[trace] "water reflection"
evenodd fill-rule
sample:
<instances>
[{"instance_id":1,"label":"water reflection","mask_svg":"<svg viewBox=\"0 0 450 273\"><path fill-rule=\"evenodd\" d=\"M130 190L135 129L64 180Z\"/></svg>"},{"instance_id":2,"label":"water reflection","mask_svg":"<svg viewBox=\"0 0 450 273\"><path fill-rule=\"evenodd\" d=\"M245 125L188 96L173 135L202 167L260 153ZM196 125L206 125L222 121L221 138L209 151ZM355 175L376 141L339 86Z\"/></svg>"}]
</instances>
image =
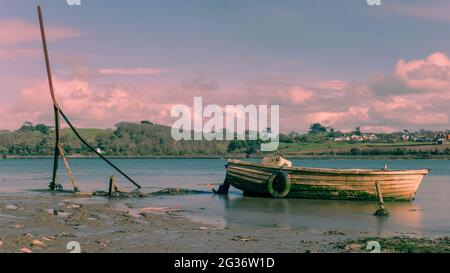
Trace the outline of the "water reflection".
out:
<instances>
[{"instance_id":1,"label":"water reflection","mask_svg":"<svg viewBox=\"0 0 450 273\"><path fill-rule=\"evenodd\" d=\"M272 199L238 196L218 198L223 201L225 210L224 217L226 223L231 224L250 224L260 226L301 227L308 229L323 228L334 229L354 229L371 232L375 232L378 235L383 235L387 229L391 234L393 231L404 232L419 232L422 227L422 211L415 204L408 202L387 203L387 207L393 217L376 217L372 215L378 207L376 202L350 201L314 200L290 199Z\"/></svg>"}]
</instances>

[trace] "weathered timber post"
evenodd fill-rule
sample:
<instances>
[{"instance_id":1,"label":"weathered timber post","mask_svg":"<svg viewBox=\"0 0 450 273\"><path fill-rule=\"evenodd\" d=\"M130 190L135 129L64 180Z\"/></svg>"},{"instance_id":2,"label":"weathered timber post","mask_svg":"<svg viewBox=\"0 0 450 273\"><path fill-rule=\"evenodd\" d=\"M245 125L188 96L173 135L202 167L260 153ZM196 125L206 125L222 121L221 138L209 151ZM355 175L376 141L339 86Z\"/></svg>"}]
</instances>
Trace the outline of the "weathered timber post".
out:
<instances>
[{"instance_id":1,"label":"weathered timber post","mask_svg":"<svg viewBox=\"0 0 450 273\"><path fill-rule=\"evenodd\" d=\"M37 6L37 10L39 19L41 36L42 40L44 54L47 73L49 87L52 100L54 108L55 130L55 147L54 156L53 169L52 180L49 186L51 190L56 190L58 187L57 182L57 178L58 162L60 154L59 150L60 132L60 116L59 107L56 101L56 97L55 96L53 83L50 63L47 44L46 39L44 24L42 12L40 6Z\"/></svg>"},{"instance_id":2,"label":"weathered timber post","mask_svg":"<svg viewBox=\"0 0 450 273\"><path fill-rule=\"evenodd\" d=\"M115 176L114 175L110 177L109 184L109 189L108 196L111 197L112 197L112 195L116 190L115 180Z\"/></svg>"},{"instance_id":3,"label":"weathered timber post","mask_svg":"<svg viewBox=\"0 0 450 273\"><path fill-rule=\"evenodd\" d=\"M379 208L374 214L374 215L379 216L389 216L389 212L388 211L385 207L383 197L382 195L380 183L377 180L375 184L376 184L377 194L379 198Z\"/></svg>"},{"instance_id":4,"label":"weathered timber post","mask_svg":"<svg viewBox=\"0 0 450 273\"><path fill-rule=\"evenodd\" d=\"M80 191L76 184L75 178L73 173L69 165L66 157L64 151L63 147L60 145L58 145L59 150L61 158L62 158L69 176L74 189L74 192L78 192Z\"/></svg>"}]
</instances>

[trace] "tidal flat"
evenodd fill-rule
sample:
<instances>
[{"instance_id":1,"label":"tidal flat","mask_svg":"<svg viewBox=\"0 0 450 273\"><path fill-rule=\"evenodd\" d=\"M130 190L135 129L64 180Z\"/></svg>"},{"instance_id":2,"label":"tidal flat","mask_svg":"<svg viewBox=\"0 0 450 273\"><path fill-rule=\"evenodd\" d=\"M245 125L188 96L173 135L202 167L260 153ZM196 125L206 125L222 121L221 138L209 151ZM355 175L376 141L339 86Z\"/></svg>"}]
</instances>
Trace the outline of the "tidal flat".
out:
<instances>
[{"instance_id":1,"label":"tidal flat","mask_svg":"<svg viewBox=\"0 0 450 273\"><path fill-rule=\"evenodd\" d=\"M93 197L77 197L71 194L56 194L43 193L39 194L0 194L0 253L62 253L74 251L73 242L79 244L81 253L103 253L126 252L136 253L147 252L155 253L200 252L230 252L242 253L246 252L257 253L262 252L301 253L340 252L349 253L354 252L367 253L367 243L375 240L380 242L382 252L450 252L449 238L424 238L411 235L407 236L378 237L366 232L350 232L338 230L314 230L298 227L281 227L276 225L256 226L237 224L226 226L207 224L186 218L177 207L157 207L135 208L126 201L116 202L105 202L105 198Z\"/></svg>"}]
</instances>

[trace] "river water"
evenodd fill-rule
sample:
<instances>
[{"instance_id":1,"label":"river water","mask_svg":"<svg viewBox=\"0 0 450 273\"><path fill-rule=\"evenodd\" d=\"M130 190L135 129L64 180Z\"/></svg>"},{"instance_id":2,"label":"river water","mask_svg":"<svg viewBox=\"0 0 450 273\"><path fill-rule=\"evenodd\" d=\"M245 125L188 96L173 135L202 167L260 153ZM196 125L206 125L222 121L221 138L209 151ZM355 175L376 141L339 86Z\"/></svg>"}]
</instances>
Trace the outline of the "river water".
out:
<instances>
[{"instance_id":1,"label":"river water","mask_svg":"<svg viewBox=\"0 0 450 273\"><path fill-rule=\"evenodd\" d=\"M264 226L276 226L282 228L294 227L312 231L329 230L340 230L352 232L365 232L378 235L391 235L400 234L422 236L450 236L450 161L440 160L293 160L294 165L300 166L340 168L361 168L380 169L387 163L390 169L431 169L431 174L425 177L413 202L390 202L386 204L392 216L385 218L376 217L372 215L377 208L376 202L284 199L277 200L264 198L244 197L240 191L232 188L229 196L215 196L209 193L212 186L216 187L224 180L226 160L218 159L114 159L116 164L143 186L143 192L151 192L170 187L200 190L206 192L202 194L179 196L167 196L125 201L135 207L170 207L180 209L183 216L206 223L221 226L239 225ZM29 190L44 189L49 185L52 164L51 159L9 159L0 161L0 194L39 194ZM130 184L101 160L93 159L71 159L70 164L76 176L78 186L84 191L107 190L109 175L116 175L119 187L126 187ZM61 161L59 177L66 189L72 188Z\"/></svg>"}]
</instances>

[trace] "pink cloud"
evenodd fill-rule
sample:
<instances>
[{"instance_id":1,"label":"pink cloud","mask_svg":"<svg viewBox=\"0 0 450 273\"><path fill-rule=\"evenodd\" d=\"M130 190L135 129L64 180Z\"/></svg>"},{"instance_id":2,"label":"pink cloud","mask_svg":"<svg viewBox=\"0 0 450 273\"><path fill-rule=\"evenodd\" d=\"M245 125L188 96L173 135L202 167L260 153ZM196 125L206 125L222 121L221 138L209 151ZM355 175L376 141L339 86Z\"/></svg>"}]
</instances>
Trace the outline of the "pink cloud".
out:
<instances>
[{"instance_id":1,"label":"pink cloud","mask_svg":"<svg viewBox=\"0 0 450 273\"><path fill-rule=\"evenodd\" d=\"M37 48L29 48L24 45L31 42L36 42L41 40L40 31L37 22L33 24L22 20L15 19L11 20L0 20L0 61L15 61L22 58L38 58L42 50ZM74 29L61 26L55 26L49 25L46 30L47 38L51 43L53 41L71 38L80 37L81 33Z\"/></svg>"},{"instance_id":2,"label":"pink cloud","mask_svg":"<svg viewBox=\"0 0 450 273\"><path fill-rule=\"evenodd\" d=\"M449 91L450 85L450 59L443 53L437 52L430 55L426 58L422 60L415 60L407 62L403 60L400 60L397 65L395 71L395 75L399 77L409 88L431 92L444 92Z\"/></svg>"},{"instance_id":3,"label":"pink cloud","mask_svg":"<svg viewBox=\"0 0 450 273\"><path fill-rule=\"evenodd\" d=\"M320 112L310 113L306 114L305 118L306 124L309 124L318 122L327 125L339 128L343 128L350 123L361 122L359 123L366 122L369 118L368 111L369 109L365 107L351 106L347 111L341 112Z\"/></svg>"},{"instance_id":4,"label":"pink cloud","mask_svg":"<svg viewBox=\"0 0 450 273\"><path fill-rule=\"evenodd\" d=\"M26 48L10 48L6 49L4 48L0 48L0 60L3 61L13 61L22 58L37 58L42 54L40 50L36 49Z\"/></svg>"},{"instance_id":5,"label":"pink cloud","mask_svg":"<svg viewBox=\"0 0 450 273\"><path fill-rule=\"evenodd\" d=\"M319 84L319 88L331 90L335 90L339 91L349 87L350 85L347 81L339 80L332 80L330 81L329 81Z\"/></svg>"},{"instance_id":6,"label":"pink cloud","mask_svg":"<svg viewBox=\"0 0 450 273\"><path fill-rule=\"evenodd\" d=\"M40 35L39 27L37 23L30 23L22 20L15 19L11 20L4 20L0 21L0 45L13 45L25 43L29 42L40 41L41 38ZM66 27L60 26L53 26L51 25L46 28L48 39L50 41L52 41L77 37L81 37L81 33L74 29Z\"/></svg>"},{"instance_id":7,"label":"pink cloud","mask_svg":"<svg viewBox=\"0 0 450 273\"><path fill-rule=\"evenodd\" d=\"M98 69L98 73L104 75L122 75L126 76L137 75L141 76L142 75L158 75L169 71L168 69L162 68L145 68L139 67L137 68L106 68Z\"/></svg>"},{"instance_id":8,"label":"pink cloud","mask_svg":"<svg viewBox=\"0 0 450 273\"><path fill-rule=\"evenodd\" d=\"M164 123L166 124L170 122L170 114L173 104L155 102L150 95L150 92L142 92L137 94L133 91L117 87L105 87L92 85L84 81L78 80L63 81L55 78L54 83L58 102L63 110L71 119L76 126L83 127L111 127L119 121L130 121L151 120L158 123ZM52 108L47 81L44 80L34 85L20 90L15 102L8 108L0 108L0 113L8 113L9 118L0 120L0 128L5 128L14 129L25 120L31 121L36 123L40 122L52 124Z\"/></svg>"},{"instance_id":9,"label":"pink cloud","mask_svg":"<svg viewBox=\"0 0 450 273\"><path fill-rule=\"evenodd\" d=\"M313 97L314 93L313 91L309 90L306 89L300 86L294 86L296 87L292 87L288 92L288 97L290 101L293 105L301 105L312 97Z\"/></svg>"},{"instance_id":10,"label":"pink cloud","mask_svg":"<svg viewBox=\"0 0 450 273\"><path fill-rule=\"evenodd\" d=\"M378 77L366 83L351 83L335 80L321 86L307 87L290 79L269 77L251 81L243 88L230 89L214 80L204 79L182 84L177 83L158 86L137 85L132 87L115 85L96 85L96 78L85 80L72 78L67 80L55 78L55 86L59 102L64 110L78 127L111 127L119 121L128 121L151 120L157 123L169 125L174 121L169 115L174 104L192 105L194 96L202 96L204 104L216 104L223 107L228 104L280 105L280 126L283 131L306 131L309 124L317 122L339 129L360 127L364 130L389 132L395 130L428 128L439 129L450 128L449 120L450 114L450 92L449 59L444 53L434 53L424 58L416 60L400 60L390 74ZM52 123L52 109L46 79L19 90L16 101L9 106L0 107L0 113L8 116L0 121L0 128L16 128L24 121Z\"/></svg>"}]
</instances>

